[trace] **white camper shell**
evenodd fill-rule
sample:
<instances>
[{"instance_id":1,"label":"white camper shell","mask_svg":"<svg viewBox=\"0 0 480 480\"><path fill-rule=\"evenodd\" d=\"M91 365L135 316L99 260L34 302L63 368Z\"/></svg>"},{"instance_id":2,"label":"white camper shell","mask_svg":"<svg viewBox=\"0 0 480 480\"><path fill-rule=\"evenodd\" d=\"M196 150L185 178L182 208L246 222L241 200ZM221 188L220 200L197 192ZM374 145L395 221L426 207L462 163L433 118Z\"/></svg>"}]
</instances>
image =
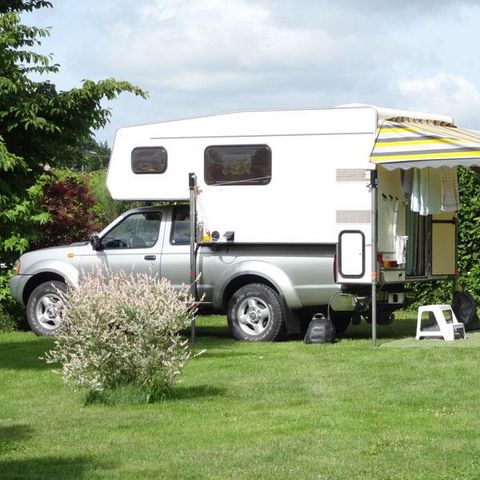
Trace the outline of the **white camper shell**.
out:
<instances>
[{"instance_id":1,"label":"white camper shell","mask_svg":"<svg viewBox=\"0 0 480 480\"><path fill-rule=\"evenodd\" d=\"M106 184L114 198L122 200L171 201L187 201L189 197L188 174L194 172L198 179L198 221L206 238L213 241L258 244L339 244L338 261L338 281L349 283L370 283L372 278L372 233L371 170L378 170L377 221L378 254L382 256L382 282L402 282L408 277L444 278L455 274L455 211L441 212L415 219L409 218L409 200L402 189L402 164L390 170L372 162L371 156L380 128L387 119L413 119L418 122L453 125L452 117L376 108L367 105L316 110L238 113L124 128L117 130ZM403 247L415 261L407 273L407 263L396 262L401 253L397 238L408 237ZM407 221L415 228L407 235Z\"/></svg>"},{"instance_id":2,"label":"white camper shell","mask_svg":"<svg viewBox=\"0 0 480 480\"><path fill-rule=\"evenodd\" d=\"M125 200L166 201L189 201L189 174L195 173L198 183L196 191L198 231L195 241L199 243L270 244L324 244L336 246L335 281L345 289L371 285L371 312L373 326L376 318L376 284L401 284L408 280L454 279L456 274L456 220L458 207L457 166L480 166L480 133L455 127L452 117L355 105L320 110L248 112L122 128L117 131L108 172L107 185L114 199ZM388 303L403 303L403 294L393 294Z\"/></svg>"}]
</instances>

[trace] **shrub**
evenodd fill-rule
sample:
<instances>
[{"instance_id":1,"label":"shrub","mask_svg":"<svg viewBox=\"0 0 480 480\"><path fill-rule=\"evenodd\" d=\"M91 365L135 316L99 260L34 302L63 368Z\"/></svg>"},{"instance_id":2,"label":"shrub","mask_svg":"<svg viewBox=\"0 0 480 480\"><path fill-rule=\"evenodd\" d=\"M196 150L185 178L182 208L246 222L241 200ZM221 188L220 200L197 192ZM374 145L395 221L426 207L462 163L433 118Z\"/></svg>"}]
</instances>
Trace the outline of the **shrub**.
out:
<instances>
[{"instance_id":1,"label":"shrub","mask_svg":"<svg viewBox=\"0 0 480 480\"><path fill-rule=\"evenodd\" d=\"M196 311L197 306L186 287L176 291L167 280L145 274L129 274L118 272L105 275L99 273L87 275L78 289L70 288L64 296L65 305L63 327L56 338L53 349L45 356L48 363L59 362L62 366L61 374L67 384L88 389L90 394L133 386L145 393L144 401L153 401L167 394L175 379L181 372L191 355L188 342L178 333L190 324Z\"/></svg>"},{"instance_id":2,"label":"shrub","mask_svg":"<svg viewBox=\"0 0 480 480\"><path fill-rule=\"evenodd\" d=\"M87 183L86 177L75 175L68 175L63 178L53 180L43 185L43 194L40 200L42 209L49 214L49 221L44 225L42 239L35 247L57 246L87 239L95 231L99 229L97 215L94 211L94 200Z\"/></svg>"},{"instance_id":3,"label":"shrub","mask_svg":"<svg viewBox=\"0 0 480 480\"><path fill-rule=\"evenodd\" d=\"M0 303L0 332L9 332L15 330L16 325L15 321L11 315L3 309L2 305Z\"/></svg>"},{"instance_id":4,"label":"shrub","mask_svg":"<svg viewBox=\"0 0 480 480\"><path fill-rule=\"evenodd\" d=\"M99 170L88 173L88 184L94 200L94 210L101 225L105 226L109 224L128 209L142 206L145 202L133 201L128 202L124 201L113 200L106 186L106 182L107 170Z\"/></svg>"}]
</instances>

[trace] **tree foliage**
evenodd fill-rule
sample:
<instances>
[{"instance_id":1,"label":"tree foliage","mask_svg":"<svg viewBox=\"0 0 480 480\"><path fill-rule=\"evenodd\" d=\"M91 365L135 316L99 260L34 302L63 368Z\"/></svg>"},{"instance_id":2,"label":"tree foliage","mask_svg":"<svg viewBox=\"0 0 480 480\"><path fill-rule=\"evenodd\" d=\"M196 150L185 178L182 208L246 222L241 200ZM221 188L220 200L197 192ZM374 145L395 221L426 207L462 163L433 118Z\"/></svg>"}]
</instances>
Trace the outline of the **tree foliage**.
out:
<instances>
[{"instance_id":1,"label":"tree foliage","mask_svg":"<svg viewBox=\"0 0 480 480\"><path fill-rule=\"evenodd\" d=\"M49 220L48 212L41 210L38 200L42 193L42 176L45 164L55 167L78 165L78 152L91 142L93 131L106 125L111 112L100 104L103 99L114 100L121 92L129 92L145 98L146 92L128 82L109 79L96 82L85 79L80 87L61 92L48 80L37 80L59 71L59 65L54 63L51 57L39 54L33 51L49 33L48 29L28 26L21 23L21 14L35 9L52 7L51 2L42 0L3 0L0 4L0 264L9 265L38 238L38 228ZM6 272L0 274L0 301L6 290Z\"/></svg>"},{"instance_id":2,"label":"tree foliage","mask_svg":"<svg viewBox=\"0 0 480 480\"><path fill-rule=\"evenodd\" d=\"M458 214L458 237L457 264L459 272L459 287L464 290L470 292L480 304L480 173L470 168L460 168L458 173L460 196L460 208ZM439 303L448 303L452 301L453 290L451 282L436 282L414 283L408 286L409 297L413 300L412 306Z\"/></svg>"},{"instance_id":3,"label":"tree foliage","mask_svg":"<svg viewBox=\"0 0 480 480\"><path fill-rule=\"evenodd\" d=\"M87 240L93 232L99 230L99 226L97 222L97 215L94 209L94 199L90 191L85 177L70 175L63 179L56 179L47 183L43 187L41 202L42 209L49 215L49 220L44 227L41 243L35 247L43 247L63 245L82 240Z\"/></svg>"}]
</instances>

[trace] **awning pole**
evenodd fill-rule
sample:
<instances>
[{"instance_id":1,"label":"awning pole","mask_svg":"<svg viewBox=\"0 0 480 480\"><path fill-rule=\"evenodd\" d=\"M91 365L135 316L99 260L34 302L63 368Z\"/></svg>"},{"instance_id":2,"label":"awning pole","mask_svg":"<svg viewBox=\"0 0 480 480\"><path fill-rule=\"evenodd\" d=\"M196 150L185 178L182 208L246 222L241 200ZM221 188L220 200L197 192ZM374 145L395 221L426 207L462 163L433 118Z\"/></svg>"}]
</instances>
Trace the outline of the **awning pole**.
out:
<instances>
[{"instance_id":1,"label":"awning pole","mask_svg":"<svg viewBox=\"0 0 480 480\"><path fill-rule=\"evenodd\" d=\"M376 226L377 220L377 193L378 183L377 170L371 170L370 175L371 207L371 326L372 346L376 348L377 342L377 294L376 290L378 273L377 270L377 230Z\"/></svg>"},{"instance_id":2,"label":"awning pole","mask_svg":"<svg viewBox=\"0 0 480 480\"><path fill-rule=\"evenodd\" d=\"M189 173L190 206L190 292L195 301L197 300L196 295L196 282L197 278L196 269L196 242L197 220L196 195L197 181L195 173ZM194 317L191 324L191 341L194 346L196 339L196 332L195 317Z\"/></svg>"}]
</instances>

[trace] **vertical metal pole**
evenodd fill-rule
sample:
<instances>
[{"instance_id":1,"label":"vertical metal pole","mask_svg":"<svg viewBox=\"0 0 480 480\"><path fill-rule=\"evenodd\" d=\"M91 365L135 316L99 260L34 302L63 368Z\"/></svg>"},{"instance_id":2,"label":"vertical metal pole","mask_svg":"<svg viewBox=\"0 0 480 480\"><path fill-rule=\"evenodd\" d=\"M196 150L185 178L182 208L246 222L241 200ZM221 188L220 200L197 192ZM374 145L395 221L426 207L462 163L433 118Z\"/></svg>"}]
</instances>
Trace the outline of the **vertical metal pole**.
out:
<instances>
[{"instance_id":1,"label":"vertical metal pole","mask_svg":"<svg viewBox=\"0 0 480 480\"><path fill-rule=\"evenodd\" d=\"M459 273L458 256L458 215L457 213L453 220L454 224L455 234L454 232L455 238L455 271L454 275L453 284L452 303L456 292L459 291L463 291L463 287L459 281Z\"/></svg>"},{"instance_id":2,"label":"vertical metal pole","mask_svg":"<svg viewBox=\"0 0 480 480\"><path fill-rule=\"evenodd\" d=\"M196 241L197 219L196 197L197 181L195 173L189 173L190 206L190 292L193 298L197 301L196 294L196 288L195 284L197 276L196 271ZM191 340L192 344L195 344L196 338L196 331L195 318L193 318L191 326Z\"/></svg>"},{"instance_id":3,"label":"vertical metal pole","mask_svg":"<svg viewBox=\"0 0 480 480\"><path fill-rule=\"evenodd\" d=\"M377 191L378 183L377 170L371 170L370 174L371 203L371 271L372 269L371 277L371 325L372 345L374 348L377 344L377 294L376 290L378 276L377 265Z\"/></svg>"}]
</instances>

